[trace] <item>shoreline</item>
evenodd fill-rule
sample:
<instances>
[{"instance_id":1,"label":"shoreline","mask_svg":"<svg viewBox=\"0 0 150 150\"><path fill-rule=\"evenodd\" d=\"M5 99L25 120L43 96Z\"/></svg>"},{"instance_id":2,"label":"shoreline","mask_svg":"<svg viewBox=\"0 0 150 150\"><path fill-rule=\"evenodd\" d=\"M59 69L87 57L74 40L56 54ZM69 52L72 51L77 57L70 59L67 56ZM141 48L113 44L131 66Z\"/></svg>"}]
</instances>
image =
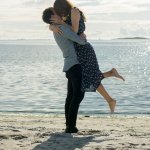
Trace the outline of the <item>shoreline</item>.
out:
<instances>
[{"instance_id":1,"label":"shoreline","mask_svg":"<svg viewBox=\"0 0 150 150\"><path fill-rule=\"evenodd\" d=\"M128 118L137 117L137 118L144 117L150 117L150 114L148 113L135 114L133 113L125 114L127 113L113 113L115 114L108 113L94 114L78 113L78 116L83 117L98 117L96 118L103 117L124 117L122 118L126 117ZM0 116L3 115L13 115L20 116L18 115L25 116L45 116L56 117L60 117L58 116L64 117L65 114L61 113L50 113L44 112L46 113L41 112L43 113L37 112L0 112Z\"/></svg>"},{"instance_id":2,"label":"shoreline","mask_svg":"<svg viewBox=\"0 0 150 150\"><path fill-rule=\"evenodd\" d=\"M98 116L86 116L78 115L77 126L80 132L73 134L68 134L64 133L65 125L65 120L64 115L55 115L43 114L39 115L31 114L16 114L0 113L0 150L32 150L30 149L37 150L76 150L74 149L83 150L96 150L100 149L113 150L120 149L124 150L131 149L136 149L141 150L143 149L148 150L150 147L150 132L149 128L150 120L150 116L120 116L116 115Z\"/></svg>"}]
</instances>

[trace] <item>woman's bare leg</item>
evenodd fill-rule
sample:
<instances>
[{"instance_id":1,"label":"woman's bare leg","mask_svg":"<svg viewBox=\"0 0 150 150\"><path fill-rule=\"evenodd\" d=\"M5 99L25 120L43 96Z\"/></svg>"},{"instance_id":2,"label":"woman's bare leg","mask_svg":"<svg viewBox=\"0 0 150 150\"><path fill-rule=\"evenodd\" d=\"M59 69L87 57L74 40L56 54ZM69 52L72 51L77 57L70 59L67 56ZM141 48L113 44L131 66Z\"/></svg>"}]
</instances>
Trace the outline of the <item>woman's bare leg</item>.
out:
<instances>
[{"instance_id":1,"label":"woman's bare leg","mask_svg":"<svg viewBox=\"0 0 150 150\"><path fill-rule=\"evenodd\" d=\"M102 84L97 88L97 91L102 95L109 105L111 112L112 114L114 112L116 104L116 100L115 100L112 98L110 96L107 92ZM118 72L115 68L111 69L110 71L106 72L103 73L104 78L113 77L119 78L123 80L124 82L125 80Z\"/></svg>"},{"instance_id":2,"label":"woman's bare leg","mask_svg":"<svg viewBox=\"0 0 150 150\"><path fill-rule=\"evenodd\" d=\"M115 100L109 96L109 95L102 84L100 85L99 86L97 89L98 92L102 95L109 105L111 112L112 114L114 112L116 104L116 100Z\"/></svg>"},{"instance_id":3,"label":"woman's bare leg","mask_svg":"<svg viewBox=\"0 0 150 150\"><path fill-rule=\"evenodd\" d=\"M124 82L125 80L118 72L115 68L111 69L110 71L106 72L103 73L103 75L105 78L110 77L114 77L122 79Z\"/></svg>"}]
</instances>

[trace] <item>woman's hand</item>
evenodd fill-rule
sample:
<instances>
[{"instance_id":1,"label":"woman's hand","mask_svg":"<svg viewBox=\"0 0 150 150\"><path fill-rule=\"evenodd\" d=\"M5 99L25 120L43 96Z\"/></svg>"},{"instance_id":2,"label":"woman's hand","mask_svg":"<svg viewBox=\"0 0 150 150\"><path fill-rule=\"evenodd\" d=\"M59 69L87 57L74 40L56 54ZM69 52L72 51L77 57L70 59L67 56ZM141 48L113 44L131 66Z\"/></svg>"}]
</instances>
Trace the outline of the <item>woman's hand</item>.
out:
<instances>
[{"instance_id":1,"label":"woman's hand","mask_svg":"<svg viewBox=\"0 0 150 150\"><path fill-rule=\"evenodd\" d=\"M82 39L86 39L86 34L82 33L80 35L81 40Z\"/></svg>"},{"instance_id":2,"label":"woman's hand","mask_svg":"<svg viewBox=\"0 0 150 150\"><path fill-rule=\"evenodd\" d=\"M63 33L61 29L60 30L59 26L55 25L50 25L49 28L50 30L57 34L58 34L62 35Z\"/></svg>"}]
</instances>

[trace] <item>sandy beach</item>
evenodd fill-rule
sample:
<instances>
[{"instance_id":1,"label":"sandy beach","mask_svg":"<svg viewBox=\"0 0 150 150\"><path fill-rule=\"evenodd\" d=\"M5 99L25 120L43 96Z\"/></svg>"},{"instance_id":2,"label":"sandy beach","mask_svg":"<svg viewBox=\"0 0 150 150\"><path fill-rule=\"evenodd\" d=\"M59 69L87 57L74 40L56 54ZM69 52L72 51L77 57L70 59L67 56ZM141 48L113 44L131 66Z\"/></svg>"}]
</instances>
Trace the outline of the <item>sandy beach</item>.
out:
<instances>
[{"instance_id":1,"label":"sandy beach","mask_svg":"<svg viewBox=\"0 0 150 150\"><path fill-rule=\"evenodd\" d=\"M79 128L79 132L75 134L68 134L64 133L65 125L65 120L63 115L42 115L20 114L8 114L0 113L0 150L61 150L117 150L136 150L134 149L143 150L150 150L150 116L121 116L113 115L94 117L96 116L79 116L78 118L77 127Z\"/></svg>"}]
</instances>

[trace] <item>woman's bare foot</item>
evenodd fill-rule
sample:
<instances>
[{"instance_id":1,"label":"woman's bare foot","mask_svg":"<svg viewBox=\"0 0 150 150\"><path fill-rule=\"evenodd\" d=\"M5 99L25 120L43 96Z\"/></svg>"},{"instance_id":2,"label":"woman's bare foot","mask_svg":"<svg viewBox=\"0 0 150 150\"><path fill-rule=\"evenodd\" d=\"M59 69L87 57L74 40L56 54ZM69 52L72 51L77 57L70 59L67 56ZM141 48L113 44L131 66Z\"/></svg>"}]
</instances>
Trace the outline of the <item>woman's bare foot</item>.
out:
<instances>
[{"instance_id":1,"label":"woman's bare foot","mask_svg":"<svg viewBox=\"0 0 150 150\"><path fill-rule=\"evenodd\" d=\"M113 113L114 113L115 108L116 104L116 100L113 100L113 99L108 103L112 114Z\"/></svg>"},{"instance_id":2,"label":"woman's bare foot","mask_svg":"<svg viewBox=\"0 0 150 150\"><path fill-rule=\"evenodd\" d=\"M118 72L114 67L112 70L112 74L114 77L122 79L124 82L125 80L121 75L120 76Z\"/></svg>"}]
</instances>

